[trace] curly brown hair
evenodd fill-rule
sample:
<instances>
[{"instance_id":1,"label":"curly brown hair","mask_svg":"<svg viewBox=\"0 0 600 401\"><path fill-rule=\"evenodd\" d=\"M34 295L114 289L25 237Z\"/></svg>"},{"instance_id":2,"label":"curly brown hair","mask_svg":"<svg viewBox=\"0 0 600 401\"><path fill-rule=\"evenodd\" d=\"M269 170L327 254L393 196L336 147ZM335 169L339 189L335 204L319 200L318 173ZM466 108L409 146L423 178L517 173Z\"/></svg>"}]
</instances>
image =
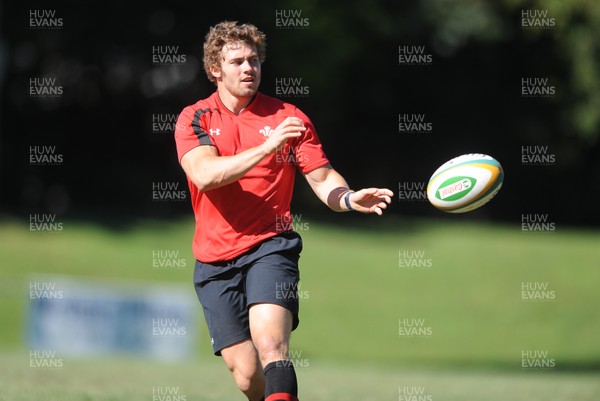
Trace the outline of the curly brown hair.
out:
<instances>
[{"instance_id":1,"label":"curly brown hair","mask_svg":"<svg viewBox=\"0 0 600 401\"><path fill-rule=\"evenodd\" d=\"M244 24L238 25L238 21L223 21L211 27L205 38L203 47L204 51L203 61L205 71L209 80L216 84L216 79L210 72L210 68L215 66L220 67L222 59L221 53L223 46L237 42L243 42L256 47L260 63L264 62L266 55L266 35L255 26L251 24Z\"/></svg>"}]
</instances>

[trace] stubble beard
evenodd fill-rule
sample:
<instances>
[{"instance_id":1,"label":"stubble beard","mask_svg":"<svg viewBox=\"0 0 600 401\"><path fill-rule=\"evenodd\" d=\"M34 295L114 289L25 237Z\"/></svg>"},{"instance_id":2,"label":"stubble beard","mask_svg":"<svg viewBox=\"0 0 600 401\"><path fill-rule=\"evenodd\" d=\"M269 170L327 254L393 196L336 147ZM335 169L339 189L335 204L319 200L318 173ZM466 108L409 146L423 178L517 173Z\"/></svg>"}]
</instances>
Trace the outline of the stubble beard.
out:
<instances>
[{"instance_id":1,"label":"stubble beard","mask_svg":"<svg viewBox=\"0 0 600 401\"><path fill-rule=\"evenodd\" d=\"M230 94L237 98L250 98L254 96L257 92L260 84L261 78L260 73L254 75L255 80L254 84L250 87L244 87L241 81L237 80L235 82L229 81L229 85L225 84L226 89L228 90ZM225 76L225 81L228 78Z\"/></svg>"},{"instance_id":2,"label":"stubble beard","mask_svg":"<svg viewBox=\"0 0 600 401\"><path fill-rule=\"evenodd\" d=\"M260 82L259 78L256 78L255 84L250 87L242 87L242 84L240 84L236 87L234 91L231 91L232 94L237 97L242 98L251 98L257 93Z\"/></svg>"}]
</instances>

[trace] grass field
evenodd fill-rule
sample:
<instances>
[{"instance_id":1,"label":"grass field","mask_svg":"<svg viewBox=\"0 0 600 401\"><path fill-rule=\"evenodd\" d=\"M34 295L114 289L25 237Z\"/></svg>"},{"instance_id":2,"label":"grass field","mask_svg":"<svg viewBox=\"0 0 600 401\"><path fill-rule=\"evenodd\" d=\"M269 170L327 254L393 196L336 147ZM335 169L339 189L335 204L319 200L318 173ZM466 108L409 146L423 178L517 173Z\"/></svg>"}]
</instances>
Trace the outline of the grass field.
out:
<instances>
[{"instance_id":1,"label":"grass field","mask_svg":"<svg viewBox=\"0 0 600 401\"><path fill-rule=\"evenodd\" d=\"M301 325L292 338L292 350L302 366L298 368L303 400L397 400L400 392L416 388L433 400L596 400L600 398L598 371L600 364L600 316L596 311L600 303L598 257L599 232L562 229L544 233L522 233L520 227L405 220L391 217L343 228L322 224L303 215L302 224L305 249L301 259ZM153 388L178 388L187 400L242 400L219 359L212 357L204 330L200 333L197 357L185 363L171 365L113 356L97 360L67 358L62 369L30 369L24 333L28 286L32 274L61 274L94 279L113 279L121 281L168 281L190 285L192 265L191 247L192 221L177 222L147 221L125 228L115 229L67 220L61 233L31 233L24 221L4 220L0 226L0 316L1 400L151 400ZM152 251L159 249L175 250L190 261L184 269L155 269L152 265ZM521 352L527 350L544 350L556 363L551 370L521 370ZM405 319L418 319L431 335L402 336L398 325ZM532 284L555 294L551 300L523 299L522 286ZM407 268L408 258L420 266Z\"/></svg>"},{"instance_id":2,"label":"grass field","mask_svg":"<svg viewBox=\"0 0 600 401\"><path fill-rule=\"evenodd\" d=\"M322 401L341 400L358 401L458 401L467 400L490 401L596 401L600 393L600 381L595 373L521 373L480 370L415 369L384 367L366 364L342 364L322 363L316 360L308 367L297 369L301 401ZM83 401L93 400L118 401L156 401L160 400L181 401L231 401L244 399L234 385L225 367L217 358L177 364L159 364L146 361L122 359L68 360L61 369L37 370L26 367L27 354L4 354L0 368L0 401ZM169 397L165 395L153 397L153 392L177 394ZM405 397L400 399L400 391Z\"/></svg>"}]
</instances>

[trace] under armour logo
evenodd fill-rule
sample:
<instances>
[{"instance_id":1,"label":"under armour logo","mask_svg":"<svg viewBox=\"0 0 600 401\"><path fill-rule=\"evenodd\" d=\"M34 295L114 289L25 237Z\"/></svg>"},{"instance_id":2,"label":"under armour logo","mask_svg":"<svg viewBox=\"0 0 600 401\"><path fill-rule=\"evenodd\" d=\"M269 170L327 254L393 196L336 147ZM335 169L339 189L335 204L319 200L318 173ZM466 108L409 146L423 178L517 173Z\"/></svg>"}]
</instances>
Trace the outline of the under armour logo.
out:
<instances>
[{"instance_id":1,"label":"under armour logo","mask_svg":"<svg viewBox=\"0 0 600 401\"><path fill-rule=\"evenodd\" d=\"M210 131L210 135L212 136L214 135L218 135L216 136L220 135L220 130L219 128L215 129L210 128L212 129L208 130Z\"/></svg>"},{"instance_id":2,"label":"under armour logo","mask_svg":"<svg viewBox=\"0 0 600 401\"><path fill-rule=\"evenodd\" d=\"M265 126L264 129L260 129L259 132L266 138L270 137L270 136L272 132L272 128L269 126Z\"/></svg>"}]
</instances>

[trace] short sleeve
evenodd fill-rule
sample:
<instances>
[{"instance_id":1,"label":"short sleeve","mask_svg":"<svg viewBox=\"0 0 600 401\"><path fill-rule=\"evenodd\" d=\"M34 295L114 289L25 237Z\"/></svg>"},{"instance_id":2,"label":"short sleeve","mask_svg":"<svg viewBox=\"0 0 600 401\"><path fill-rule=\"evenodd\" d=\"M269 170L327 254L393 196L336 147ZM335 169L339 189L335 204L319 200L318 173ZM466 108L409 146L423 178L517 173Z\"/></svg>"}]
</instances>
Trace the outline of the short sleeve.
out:
<instances>
[{"instance_id":1,"label":"short sleeve","mask_svg":"<svg viewBox=\"0 0 600 401\"><path fill-rule=\"evenodd\" d=\"M178 157L179 162L187 152L198 146L207 145L214 146L209 134L206 131L202 116L210 111L209 109L196 109L192 106L188 106L180 114L175 127L175 139Z\"/></svg>"},{"instance_id":2,"label":"short sleeve","mask_svg":"<svg viewBox=\"0 0 600 401\"><path fill-rule=\"evenodd\" d=\"M295 109L295 115L301 119L302 119L307 129L302 136L298 140L295 146L295 157L298 168L303 174L308 173L316 168L321 167L329 163L315 129L310 119L299 109Z\"/></svg>"}]
</instances>

